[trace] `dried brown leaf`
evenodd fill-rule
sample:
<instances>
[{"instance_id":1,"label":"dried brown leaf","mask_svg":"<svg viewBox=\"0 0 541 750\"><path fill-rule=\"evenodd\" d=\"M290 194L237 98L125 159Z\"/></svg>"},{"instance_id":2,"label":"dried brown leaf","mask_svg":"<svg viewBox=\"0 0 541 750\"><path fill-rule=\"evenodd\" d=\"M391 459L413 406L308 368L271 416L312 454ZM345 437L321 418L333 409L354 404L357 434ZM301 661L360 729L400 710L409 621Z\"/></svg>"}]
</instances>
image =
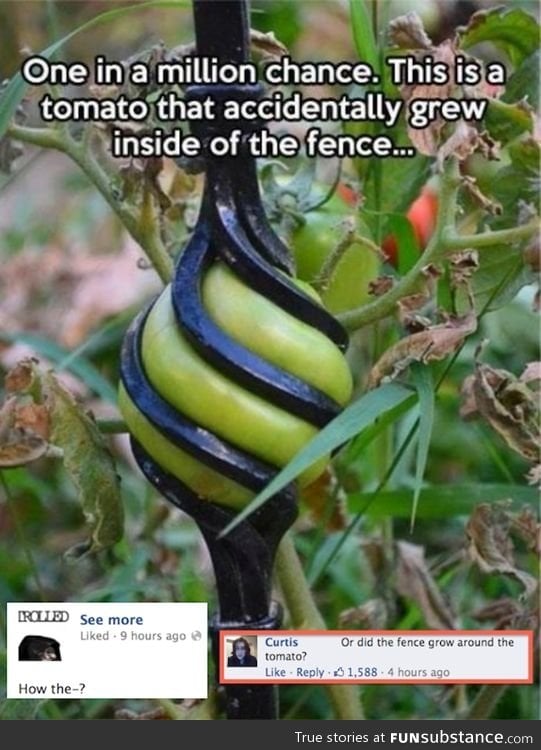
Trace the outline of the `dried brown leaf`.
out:
<instances>
[{"instance_id":1,"label":"dried brown leaf","mask_svg":"<svg viewBox=\"0 0 541 750\"><path fill-rule=\"evenodd\" d=\"M15 411L15 417L14 424L15 428L27 433L31 433L42 438L43 440L48 441L50 434L50 418L48 410L46 406L42 404L32 403L18 405Z\"/></svg>"},{"instance_id":2,"label":"dried brown leaf","mask_svg":"<svg viewBox=\"0 0 541 750\"><path fill-rule=\"evenodd\" d=\"M470 558L485 573L496 573L509 576L519 581L524 588L526 598L531 595L537 590L537 580L528 573L517 568L513 556L513 544L510 534L512 523L512 516L503 504L487 503L482 503L475 508L467 524L466 533L469 541L468 552Z\"/></svg>"},{"instance_id":3,"label":"dried brown leaf","mask_svg":"<svg viewBox=\"0 0 541 750\"><path fill-rule=\"evenodd\" d=\"M5 387L8 392L13 393L27 393L31 391L36 381L36 368L38 360L33 358L29 358L23 360L16 365L6 374L5 381Z\"/></svg>"},{"instance_id":4,"label":"dried brown leaf","mask_svg":"<svg viewBox=\"0 0 541 750\"><path fill-rule=\"evenodd\" d=\"M12 431L5 442L0 442L0 468L12 468L25 465L45 456L48 451L48 442L36 435L26 434L22 431Z\"/></svg>"},{"instance_id":5,"label":"dried brown leaf","mask_svg":"<svg viewBox=\"0 0 541 750\"><path fill-rule=\"evenodd\" d=\"M418 14L412 11L404 15L395 18L389 24L389 40L391 45L403 49L411 49L418 50L423 49L428 50L432 48L432 42L426 33L421 19Z\"/></svg>"},{"instance_id":6,"label":"dried brown leaf","mask_svg":"<svg viewBox=\"0 0 541 750\"><path fill-rule=\"evenodd\" d=\"M502 204L490 198L483 193L479 187L475 178L470 176L464 176L462 182L467 191L476 203L486 212L494 216L501 215L502 211Z\"/></svg>"},{"instance_id":7,"label":"dried brown leaf","mask_svg":"<svg viewBox=\"0 0 541 750\"><path fill-rule=\"evenodd\" d=\"M329 532L343 530L346 526L346 518L343 498L341 497L331 470L329 468L313 482L301 490L301 500L308 508L312 517L317 525L322 525Z\"/></svg>"},{"instance_id":8,"label":"dried brown leaf","mask_svg":"<svg viewBox=\"0 0 541 750\"><path fill-rule=\"evenodd\" d=\"M517 514L512 514L512 529L516 536L521 537L529 550L541 555L541 525L537 517L534 513L532 509L526 506Z\"/></svg>"},{"instance_id":9,"label":"dried brown leaf","mask_svg":"<svg viewBox=\"0 0 541 750\"><path fill-rule=\"evenodd\" d=\"M431 152L433 154L437 153L438 166L441 171L443 163L449 156L453 156L462 162L466 159L477 149L480 142L479 133L476 128L469 124L464 120L460 120L450 136L442 145L441 148Z\"/></svg>"},{"instance_id":10,"label":"dried brown leaf","mask_svg":"<svg viewBox=\"0 0 541 750\"><path fill-rule=\"evenodd\" d=\"M339 614L339 627L351 629L371 629L375 630L386 629L389 623L389 614L387 605L384 599L380 598L375 598L367 601L358 607L345 610Z\"/></svg>"},{"instance_id":11,"label":"dried brown leaf","mask_svg":"<svg viewBox=\"0 0 541 750\"><path fill-rule=\"evenodd\" d=\"M383 381L393 380L413 362L427 363L431 361L440 360L452 353L461 345L465 338L476 330L477 320L473 312L463 317L451 319L442 324L435 325L423 331L413 334L402 339L384 353L372 369L368 379L368 388L374 388Z\"/></svg>"},{"instance_id":12,"label":"dried brown leaf","mask_svg":"<svg viewBox=\"0 0 541 750\"><path fill-rule=\"evenodd\" d=\"M438 46L430 49L430 55L435 63L444 63L449 71L449 80L442 84L426 84L406 85L401 87L401 94L409 111L410 102L414 100L430 100L435 99L442 100L449 99L456 84L453 73L455 68L456 46L452 40L447 40ZM415 148L421 153L427 155L436 155L440 145L441 134L446 122L439 117L424 128L415 128L408 124L408 135ZM427 55L421 53L416 56L421 60Z\"/></svg>"},{"instance_id":13,"label":"dried brown leaf","mask_svg":"<svg viewBox=\"0 0 541 750\"><path fill-rule=\"evenodd\" d=\"M387 292L393 287L394 283L394 277L387 275L383 275L369 282L368 287L368 291L370 295L377 297L381 296Z\"/></svg>"},{"instance_id":14,"label":"dried brown leaf","mask_svg":"<svg viewBox=\"0 0 541 750\"><path fill-rule=\"evenodd\" d=\"M527 383L531 388L533 384L539 385L541 382L541 362L535 361L527 364L519 379L522 382Z\"/></svg>"},{"instance_id":15,"label":"dried brown leaf","mask_svg":"<svg viewBox=\"0 0 541 750\"><path fill-rule=\"evenodd\" d=\"M403 597L411 599L417 603L429 628L439 629L452 629L456 628L455 616L449 604L438 587L427 566L423 547L402 541L396 543L397 558L396 581L396 590Z\"/></svg>"},{"instance_id":16,"label":"dried brown leaf","mask_svg":"<svg viewBox=\"0 0 541 750\"><path fill-rule=\"evenodd\" d=\"M474 619L480 622L494 621L496 629L512 628L518 615L523 611L523 607L516 601L510 598L502 598L491 602L480 609L472 615Z\"/></svg>"},{"instance_id":17,"label":"dried brown leaf","mask_svg":"<svg viewBox=\"0 0 541 750\"><path fill-rule=\"evenodd\" d=\"M463 418L482 417L503 439L509 447L533 463L539 463L541 447L541 433L539 425L539 405L537 394L523 381L519 380L512 374L504 370L494 368L480 362L481 345L477 348L476 357L475 373L464 381L462 389L462 404L460 413Z\"/></svg>"},{"instance_id":18,"label":"dried brown leaf","mask_svg":"<svg viewBox=\"0 0 541 750\"><path fill-rule=\"evenodd\" d=\"M541 464L537 464L530 469L526 476L527 478L528 484L535 486L541 486Z\"/></svg>"},{"instance_id":19,"label":"dried brown leaf","mask_svg":"<svg viewBox=\"0 0 541 750\"><path fill-rule=\"evenodd\" d=\"M276 37L273 32L264 33L254 29L250 29L250 41L252 49L261 55L266 59L278 59L285 55L289 54L288 48L280 41Z\"/></svg>"},{"instance_id":20,"label":"dried brown leaf","mask_svg":"<svg viewBox=\"0 0 541 750\"><path fill-rule=\"evenodd\" d=\"M122 535L123 509L120 496L119 481L112 457L93 419L78 405L73 396L60 382L53 373L40 371L35 359L20 362L7 376L11 394L0 410L0 466L17 466L47 455L61 455L66 470L76 487L90 532L90 541L76 551L77 555L89 551L96 551L114 545Z\"/></svg>"}]
</instances>

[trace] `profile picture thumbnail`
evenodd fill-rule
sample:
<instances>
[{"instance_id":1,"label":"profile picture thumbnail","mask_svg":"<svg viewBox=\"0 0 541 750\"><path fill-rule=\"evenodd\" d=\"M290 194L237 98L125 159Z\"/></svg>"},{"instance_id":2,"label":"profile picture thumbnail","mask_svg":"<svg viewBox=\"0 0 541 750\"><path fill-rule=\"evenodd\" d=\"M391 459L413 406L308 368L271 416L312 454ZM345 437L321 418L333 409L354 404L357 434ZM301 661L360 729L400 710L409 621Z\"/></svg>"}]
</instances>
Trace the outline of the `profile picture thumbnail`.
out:
<instances>
[{"instance_id":1,"label":"profile picture thumbnail","mask_svg":"<svg viewBox=\"0 0 541 750\"><path fill-rule=\"evenodd\" d=\"M19 652L18 661L61 661L60 644L57 640L48 637L33 635L27 635L21 640L18 650Z\"/></svg>"},{"instance_id":2,"label":"profile picture thumbnail","mask_svg":"<svg viewBox=\"0 0 541 750\"><path fill-rule=\"evenodd\" d=\"M257 639L253 636L240 636L235 638L231 637L225 639L225 651L227 659L227 667L257 667Z\"/></svg>"}]
</instances>

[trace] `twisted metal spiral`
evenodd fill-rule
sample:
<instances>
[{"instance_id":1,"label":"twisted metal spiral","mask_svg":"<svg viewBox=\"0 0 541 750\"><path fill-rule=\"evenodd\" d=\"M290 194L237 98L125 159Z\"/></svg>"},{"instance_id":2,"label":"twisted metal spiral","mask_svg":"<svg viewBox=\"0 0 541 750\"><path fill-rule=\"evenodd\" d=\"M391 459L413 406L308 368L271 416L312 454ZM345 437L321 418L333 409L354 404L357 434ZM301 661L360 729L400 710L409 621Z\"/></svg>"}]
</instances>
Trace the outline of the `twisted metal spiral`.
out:
<instances>
[{"instance_id":1,"label":"twisted metal spiral","mask_svg":"<svg viewBox=\"0 0 541 750\"><path fill-rule=\"evenodd\" d=\"M318 303L296 286L286 274L286 250L269 225L261 207L253 162L247 158L243 160L241 189L234 189L238 181L238 161L216 163L209 169L207 189L196 228L190 241L178 260L171 290L171 300L178 329L202 359L229 379L287 412L295 415L319 428L328 423L342 409L339 404L323 392L251 351L222 330L207 312L202 297L203 278L210 267L219 260L225 263L250 287L305 323L324 333L341 351L347 346L347 335L334 318ZM172 444L222 476L254 492L260 491L276 475L276 468L196 423L180 412L158 393L146 374L141 350L143 334L152 306L136 318L127 333L122 351L121 378L124 389L137 410ZM133 452L143 471L160 490L175 485L176 505L191 506L202 502L189 487L165 472L149 468L153 462L145 449L132 436ZM279 516L290 521L295 512L295 489L290 485L275 498L280 504Z\"/></svg>"},{"instance_id":2,"label":"twisted metal spiral","mask_svg":"<svg viewBox=\"0 0 541 750\"><path fill-rule=\"evenodd\" d=\"M207 365L240 388L319 430L341 411L341 404L310 383L265 359L222 328L207 310L203 297L204 277L217 264L228 268L241 283L305 325L318 331L341 352L348 346L347 334L337 321L292 279L292 263L289 252L270 226L261 204L255 162L246 151L234 159L206 157L206 187L197 224L187 247L180 254L169 293L175 325L184 343ZM138 440L128 417L133 455L147 478L163 496L196 520L207 542L215 570L220 611L214 630L227 627L268 629L279 626L280 613L271 600L271 573L277 545L297 515L296 490L293 485L286 487L223 538L217 538L235 515L234 509L200 496L169 464L169 470L158 464L156 446ZM156 440L163 439L203 467L250 493L257 493L275 476L278 467L200 424L175 407L150 381L142 346L149 321L163 300L163 295L136 318L125 336L121 360L121 382L131 408L155 429ZM243 0L216 2L196 0L194 8L199 49L226 59L240 59L247 56L247 10ZM274 693L266 686L231 686L228 690L228 714L230 718L267 718L274 715ZM246 132L254 128L253 123L219 123L199 125L200 138L238 126ZM225 93L210 87L193 87L186 96L201 97ZM227 97L254 96L252 87L227 87ZM224 42L217 16L221 16L228 41Z\"/></svg>"}]
</instances>

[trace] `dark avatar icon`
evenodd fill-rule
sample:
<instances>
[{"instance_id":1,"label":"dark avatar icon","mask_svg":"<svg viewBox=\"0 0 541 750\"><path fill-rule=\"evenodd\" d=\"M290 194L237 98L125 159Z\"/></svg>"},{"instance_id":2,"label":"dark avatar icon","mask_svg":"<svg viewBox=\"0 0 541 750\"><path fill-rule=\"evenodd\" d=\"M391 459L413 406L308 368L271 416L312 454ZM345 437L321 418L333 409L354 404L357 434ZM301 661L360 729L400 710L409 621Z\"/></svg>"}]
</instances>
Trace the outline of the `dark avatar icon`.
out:
<instances>
[{"instance_id":1,"label":"dark avatar icon","mask_svg":"<svg viewBox=\"0 0 541 750\"><path fill-rule=\"evenodd\" d=\"M233 641L231 654L228 658L228 667L257 667L257 658L251 654L250 645L246 639L241 637Z\"/></svg>"},{"instance_id":2,"label":"dark avatar icon","mask_svg":"<svg viewBox=\"0 0 541 750\"><path fill-rule=\"evenodd\" d=\"M19 645L19 661L61 661L60 646L59 642L52 638L40 636L28 635L23 638Z\"/></svg>"}]
</instances>

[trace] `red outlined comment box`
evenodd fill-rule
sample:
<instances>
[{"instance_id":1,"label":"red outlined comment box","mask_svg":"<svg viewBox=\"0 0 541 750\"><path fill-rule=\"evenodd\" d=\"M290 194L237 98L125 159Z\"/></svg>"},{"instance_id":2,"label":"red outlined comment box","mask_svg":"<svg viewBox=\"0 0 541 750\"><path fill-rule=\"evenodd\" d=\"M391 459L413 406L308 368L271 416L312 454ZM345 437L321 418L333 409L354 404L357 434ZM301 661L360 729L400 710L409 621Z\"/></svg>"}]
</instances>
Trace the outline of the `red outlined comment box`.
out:
<instances>
[{"instance_id":1,"label":"red outlined comment box","mask_svg":"<svg viewBox=\"0 0 541 750\"><path fill-rule=\"evenodd\" d=\"M533 680L533 632L528 630L418 630L414 631L300 630L259 631L255 630L225 630L220 633L219 656L220 684L308 684L312 683L337 684L531 684Z\"/></svg>"}]
</instances>

